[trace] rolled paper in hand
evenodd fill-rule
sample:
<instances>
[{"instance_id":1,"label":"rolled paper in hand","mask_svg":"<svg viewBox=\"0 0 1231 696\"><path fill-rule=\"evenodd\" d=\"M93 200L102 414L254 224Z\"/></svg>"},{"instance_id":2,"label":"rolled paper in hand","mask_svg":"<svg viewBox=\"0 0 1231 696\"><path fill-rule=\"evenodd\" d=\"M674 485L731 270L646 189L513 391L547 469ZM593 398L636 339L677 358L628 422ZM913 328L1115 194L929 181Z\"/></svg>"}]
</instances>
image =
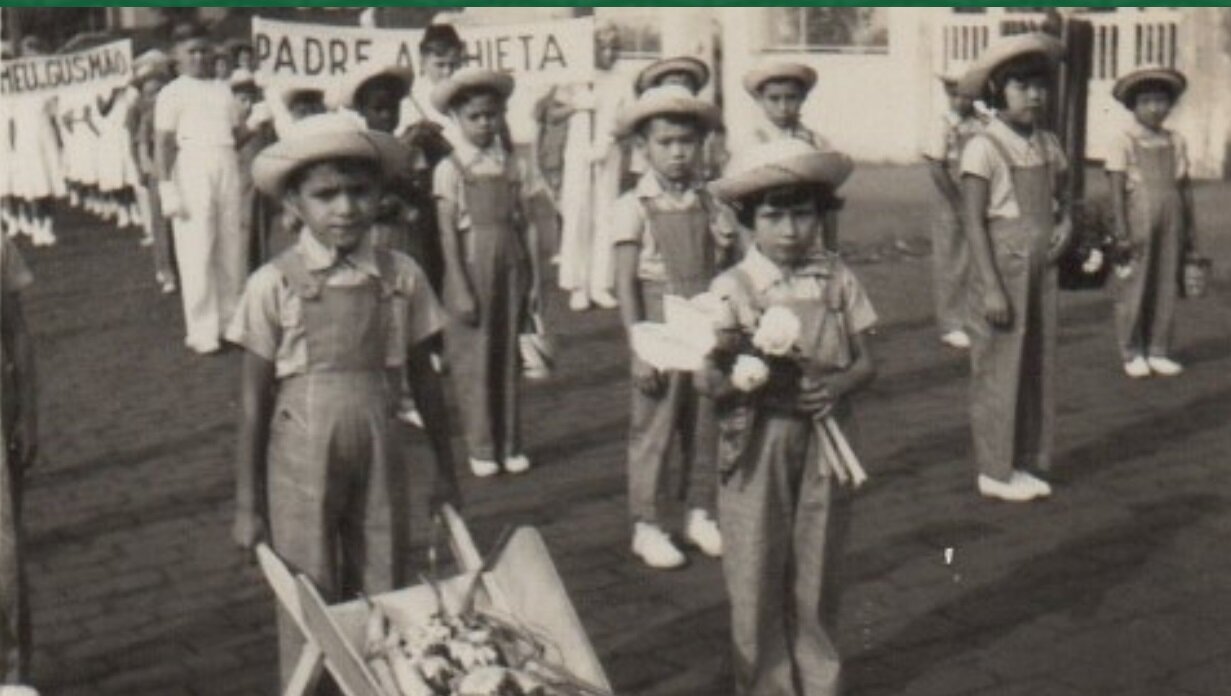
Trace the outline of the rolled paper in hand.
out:
<instances>
[{"instance_id":1,"label":"rolled paper in hand","mask_svg":"<svg viewBox=\"0 0 1231 696\"><path fill-rule=\"evenodd\" d=\"M867 474L846 438L835 420L830 416L825 416L818 421L818 433L823 449L823 454L828 455L831 468L840 482L845 483L849 481L856 489L869 479Z\"/></svg>"}]
</instances>

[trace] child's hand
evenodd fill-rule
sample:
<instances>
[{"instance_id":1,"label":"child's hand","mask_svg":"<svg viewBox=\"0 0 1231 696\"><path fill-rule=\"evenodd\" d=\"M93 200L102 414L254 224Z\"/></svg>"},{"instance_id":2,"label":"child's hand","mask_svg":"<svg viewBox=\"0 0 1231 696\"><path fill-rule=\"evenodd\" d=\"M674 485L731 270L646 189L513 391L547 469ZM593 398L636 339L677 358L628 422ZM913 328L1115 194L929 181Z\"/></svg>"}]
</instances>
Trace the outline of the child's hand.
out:
<instances>
[{"instance_id":1,"label":"child's hand","mask_svg":"<svg viewBox=\"0 0 1231 696\"><path fill-rule=\"evenodd\" d=\"M1006 294L1001 287L997 286L984 292L982 300L982 308L984 317L994 328L1006 328L1011 325L1013 318L1013 313Z\"/></svg>"},{"instance_id":2,"label":"child's hand","mask_svg":"<svg viewBox=\"0 0 1231 696\"><path fill-rule=\"evenodd\" d=\"M479 322L479 317L477 304L472 294L467 290L463 290L456 293L451 311L458 320L470 326L477 326Z\"/></svg>"},{"instance_id":3,"label":"child's hand","mask_svg":"<svg viewBox=\"0 0 1231 696\"><path fill-rule=\"evenodd\" d=\"M263 516L255 511L239 509L237 513L232 532L233 541L242 549L246 551L252 551L256 545L268 538L268 526Z\"/></svg>"},{"instance_id":4,"label":"child's hand","mask_svg":"<svg viewBox=\"0 0 1231 696\"><path fill-rule=\"evenodd\" d=\"M1048 261L1052 263L1056 262L1061 258L1068 248L1073 236L1073 227L1072 218L1067 215L1054 226L1048 253Z\"/></svg>"},{"instance_id":5,"label":"child's hand","mask_svg":"<svg viewBox=\"0 0 1231 696\"><path fill-rule=\"evenodd\" d=\"M648 396L654 397L661 394L664 384L664 375L647 362L634 355L631 364L631 375L634 386Z\"/></svg>"},{"instance_id":6,"label":"child's hand","mask_svg":"<svg viewBox=\"0 0 1231 696\"><path fill-rule=\"evenodd\" d=\"M824 415L830 411L841 395L838 391L840 387L837 380L825 377L805 379L801 385L797 401L797 408L804 413L819 415Z\"/></svg>"}]
</instances>

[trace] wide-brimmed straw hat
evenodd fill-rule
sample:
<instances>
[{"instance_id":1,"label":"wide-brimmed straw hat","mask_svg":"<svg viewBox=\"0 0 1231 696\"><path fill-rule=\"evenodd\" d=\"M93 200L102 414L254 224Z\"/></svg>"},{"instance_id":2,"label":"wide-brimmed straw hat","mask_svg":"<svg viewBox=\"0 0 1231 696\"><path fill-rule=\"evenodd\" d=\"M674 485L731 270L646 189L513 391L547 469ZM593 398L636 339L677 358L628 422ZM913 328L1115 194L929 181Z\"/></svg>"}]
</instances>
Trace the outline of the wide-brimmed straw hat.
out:
<instances>
[{"instance_id":1,"label":"wide-brimmed straw hat","mask_svg":"<svg viewBox=\"0 0 1231 696\"><path fill-rule=\"evenodd\" d=\"M1177 98L1186 90L1187 80L1182 73L1172 69L1160 67L1151 67L1137 70L1122 77L1114 84L1112 93L1115 99L1131 108L1131 100L1141 88L1152 83L1161 86L1172 94L1173 99Z\"/></svg>"},{"instance_id":2,"label":"wide-brimmed straw hat","mask_svg":"<svg viewBox=\"0 0 1231 696\"><path fill-rule=\"evenodd\" d=\"M151 49L142 53L133 59L132 66L132 76L129 82L134 86L139 87L151 78L158 76L170 78L172 59L167 54L158 49Z\"/></svg>"},{"instance_id":3,"label":"wide-brimmed straw hat","mask_svg":"<svg viewBox=\"0 0 1231 696\"><path fill-rule=\"evenodd\" d=\"M752 194L781 187L804 184L823 185L835 191L845 182L853 170L853 162L849 156L840 152L818 150L798 139L787 138L772 141L750 148L733 160L726 175L710 184L711 191L717 196L729 202L736 202Z\"/></svg>"},{"instance_id":4,"label":"wide-brimmed straw hat","mask_svg":"<svg viewBox=\"0 0 1231 696\"><path fill-rule=\"evenodd\" d=\"M698 91L708 83L710 78L710 69L704 62L693 57L681 56L656 61L645 68L639 73L635 81L635 90L639 94L653 87L658 80L667 74L679 72L685 73L691 76Z\"/></svg>"},{"instance_id":5,"label":"wide-brimmed straw hat","mask_svg":"<svg viewBox=\"0 0 1231 696\"><path fill-rule=\"evenodd\" d=\"M358 159L376 163L385 178L395 175L409 164L409 151L392 135L367 129L359 124L353 117L338 112L310 116L287 125L280 140L261 151L252 164L252 175L256 188L275 198L282 196L288 178L296 171L312 163L337 159Z\"/></svg>"},{"instance_id":6,"label":"wide-brimmed straw hat","mask_svg":"<svg viewBox=\"0 0 1231 696\"><path fill-rule=\"evenodd\" d=\"M505 73L487 69L474 67L458 70L435 87L431 94L431 101L434 107L442 113L447 113L451 104L459 94L467 91L479 89L494 91L506 100L512 94L515 85L513 77Z\"/></svg>"},{"instance_id":7,"label":"wide-brimmed straw hat","mask_svg":"<svg viewBox=\"0 0 1231 696\"><path fill-rule=\"evenodd\" d=\"M756 97L765 83L778 80L793 80L802 83L805 93L809 91L815 86L818 76L814 69L804 64L791 62L771 62L754 68L744 75L743 84L746 91Z\"/></svg>"},{"instance_id":8,"label":"wide-brimmed straw hat","mask_svg":"<svg viewBox=\"0 0 1231 696\"><path fill-rule=\"evenodd\" d=\"M650 88L618 115L615 128L617 137L631 134L646 120L657 116L672 115L694 117L711 130L721 123L721 111L716 105L695 96L687 89L678 85L666 85Z\"/></svg>"},{"instance_id":9,"label":"wide-brimmed straw hat","mask_svg":"<svg viewBox=\"0 0 1231 696\"><path fill-rule=\"evenodd\" d=\"M388 65L365 68L348 75L336 88L327 95L328 106L332 109L341 108L353 108L356 96L364 86L377 79L387 79L392 83L398 85L397 99L401 99L408 94L415 77L413 69L406 67Z\"/></svg>"},{"instance_id":10,"label":"wide-brimmed straw hat","mask_svg":"<svg viewBox=\"0 0 1231 696\"><path fill-rule=\"evenodd\" d=\"M979 99L987 96L990 80L997 71L1009 64L1020 60L1033 58L1045 60L1053 66L1062 59L1064 52L1064 45L1053 36L1038 32L1011 36L989 46L975 61L959 79L956 86L957 92L968 97Z\"/></svg>"}]
</instances>

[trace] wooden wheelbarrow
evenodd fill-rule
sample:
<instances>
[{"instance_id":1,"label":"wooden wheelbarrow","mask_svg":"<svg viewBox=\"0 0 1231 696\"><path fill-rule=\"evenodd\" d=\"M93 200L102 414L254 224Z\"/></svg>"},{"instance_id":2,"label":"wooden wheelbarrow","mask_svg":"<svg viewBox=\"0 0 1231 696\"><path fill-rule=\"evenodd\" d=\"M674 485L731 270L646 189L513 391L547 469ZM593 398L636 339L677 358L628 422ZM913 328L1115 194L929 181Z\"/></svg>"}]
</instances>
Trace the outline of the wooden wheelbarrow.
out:
<instances>
[{"instance_id":1,"label":"wooden wheelbarrow","mask_svg":"<svg viewBox=\"0 0 1231 696\"><path fill-rule=\"evenodd\" d=\"M489 615L524 631L543 647L543 659L569 675L577 693L598 696L611 695L611 687L594 650L571 603L540 534L531 527L517 528L493 557L483 561L461 516L447 504L441 512L451 550L460 572L434 582L434 587L426 583L370 597L396 625L424 624L440 607L453 614L469 603ZM364 628L370 609L367 598L328 605L308 577L294 574L272 549L262 544L256 549L260 565L280 604L293 618L307 641L283 696L304 696L311 693L323 670L327 669L347 696L397 696L385 692L362 658Z\"/></svg>"}]
</instances>

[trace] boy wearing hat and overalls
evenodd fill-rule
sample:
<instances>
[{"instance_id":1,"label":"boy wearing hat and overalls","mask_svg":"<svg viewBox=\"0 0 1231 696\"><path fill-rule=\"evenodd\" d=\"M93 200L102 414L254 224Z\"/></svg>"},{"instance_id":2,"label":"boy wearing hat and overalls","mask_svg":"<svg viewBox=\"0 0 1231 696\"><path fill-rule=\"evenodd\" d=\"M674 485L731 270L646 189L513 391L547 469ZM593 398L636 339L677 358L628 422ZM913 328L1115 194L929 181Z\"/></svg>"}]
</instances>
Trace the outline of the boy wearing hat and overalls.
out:
<instances>
[{"instance_id":1,"label":"boy wearing hat and overalls","mask_svg":"<svg viewBox=\"0 0 1231 696\"><path fill-rule=\"evenodd\" d=\"M1184 252L1193 253L1193 212L1186 144L1181 134L1162 125L1187 84L1184 75L1172 69L1146 68L1123 76L1113 88L1113 95L1133 114L1134 122L1115 139L1104 163L1110 179L1116 237L1133 250L1133 258L1117 270L1118 283L1115 312L1117 335L1125 372L1131 378L1179 375L1183 367L1170 357L1180 266Z\"/></svg>"},{"instance_id":2,"label":"boy wearing hat and overalls","mask_svg":"<svg viewBox=\"0 0 1231 696\"><path fill-rule=\"evenodd\" d=\"M941 77L950 107L939 117L923 154L938 196L934 206L932 230L933 280L937 320L943 344L964 350L970 348L970 339L965 330L965 319L968 302L968 281L970 270L969 247L964 238L961 227L960 154L970 138L982 131L985 123L976 115L973 99L956 91L957 76L947 75Z\"/></svg>"},{"instance_id":3,"label":"boy wearing hat and overalls","mask_svg":"<svg viewBox=\"0 0 1231 696\"><path fill-rule=\"evenodd\" d=\"M828 432L830 417L841 424L850 421L849 396L867 385L876 374L866 335L878 319L859 281L836 254L816 252L824 217L840 205L835 193L853 170L850 158L836 151L819 151L802 142L788 139L762 144L737 155L726 175L711 186L715 193L736 208L741 222L753 232L754 243L741 262L715 279L710 290L722 300L719 346L698 381L717 400L720 426L718 506L725 540L724 575L730 599L735 662L736 695L745 696L832 696L839 691L840 659L829 635L836 609L835 564L844 536L848 497L837 488L849 480ZM747 354L747 337L757 334L772 313L793 315L796 327L790 359L779 363ZM744 363L760 363L760 376L740 370Z\"/></svg>"},{"instance_id":4,"label":"boy wearing hat and overalls","mask_svg":"<svg viewBox=\"0 0 1231 696\"><path fill-rule=\"evenodd\" d=\"M158 164L160 197L165 215L173 218L173 229L187 334L185 344L197 353L206 354L218 351L223 330L232 315L247 274L247 239L241 238L239 165L235 145L240 113L227 82L208 79L213 48L199 31L190 32L175 45L179 76L157 95L154 118L156 160Z\"/></svg>"},{"instance_id":5,"label":"boy wearing hat and overalls","mask_svg":"<svg viewBox=\"0 0 1231 696\"><path fill-rule=\"evenodd\" d=\"M445 333L445 349L462 416L470 467L475 476L487 477L501 472L522 473L531 466L521 446L518 337L528 309L540 296L540 270L536 244L524 214L524 200L533 195L535 183L525 160L506 149L499 134L504 130L504 109L515 83L506 73L474 68L457 72L438 85L431 98L439 111L450 114L452 153L435 168L433 186L445 266L442 297L450 316Z\"/></svg>"},{"instance_id":6,"label":"boy wearing hat and overalls","mask_svg":"<svg viewBox=\"0 0 1231 696\"><path fill-rule=\"evenodd\" d=\"M457 498L445 407L439 377L432 368L425 341L443 327L444 315L421 269L403 253L373 247L369 238L384 184L405 163L405 150L392 136L363 129L344 115L326 114L306 118L290 127L282 140L263 151L254 162L253 177L258 189L279 201L303 228L295 244L252 275L226 338L245 348L241 397L243 413L238 453L236 542L247 549L269 533L275 550L316 584L330 602L393 589L409 581L409 464L400 456L392 412L397 393L397 373L407 365L437 461L433 504ZM289 678L303 640L293 620L280 611L279 620L283 679Z\"/></svg>"},{"instance_id":7,"label":"boy wearing hat and overalls","mask_svg":"<svg viewBox=\"0 0 1231 696\"><path fill-rule=\"evenodd\" d=\"M1038 33L1013 36L987 49L959 82L958 90L972 98L983 98L999 113L982 133L970 139L961 155L963 224L973 260L970 316L972 375L971 413L978 491L984 496L1018 503L1050 495L1050 485L1031 472L1050 469L1054 426L1054 385L1058 300L1056 261L1072 237L1062 179L1068 164L1055 134L1042 129L1049 89L1064 47L1055 38Z\"/></svg>"},{"instance_id":8,"label":"boy wearing hat and overalls","mask_svg":"<svg viewBox=\"0 0 1231 696\"><path fill-rule=\"evenodd\" d=\"M673 85L681 86L696 97L710 82L710 68L701 60L688 56L680 56L656 61L645 68L638 74L634 82L634 91L637 96L654 87ZM708 181L718 177L728 158L725 146L725 131L721 122L706 138L703 145L698 175L704 180ZM645 172L644 153L634 148L630 165L630 172L639 176Z\"/></svg>"},{"instance_id":9,"label":"boy wearing hat and overalls","mask_svg":"<svg viewBox=\"0 0 1231 696\"><path fill-rule=\"evenodd\" d=\"M689 298L706 290L729 252L735 236L735 221L722 218L726 209L714 203L696 171L703 141L721 118L716 107L676 85L649 89L620 116L618 135L635 135L650 167L633 189L619 198L611 214L616 263L616 284L622 320L628 330L642 321L663 321L663 296L669 294ZM691 373L661 373L636 355L632 357L632 398L629 449L629 503L634 525L632 550L651 568L676 568L687 560L662 528L661 494L666 482L667 464L673 442L680 438L686 475L688 512L684 536L709 556L722 555L722 537L714 520L715 452L717 441L712 402L694 391Z\"/></svg>"}]
</instances>

